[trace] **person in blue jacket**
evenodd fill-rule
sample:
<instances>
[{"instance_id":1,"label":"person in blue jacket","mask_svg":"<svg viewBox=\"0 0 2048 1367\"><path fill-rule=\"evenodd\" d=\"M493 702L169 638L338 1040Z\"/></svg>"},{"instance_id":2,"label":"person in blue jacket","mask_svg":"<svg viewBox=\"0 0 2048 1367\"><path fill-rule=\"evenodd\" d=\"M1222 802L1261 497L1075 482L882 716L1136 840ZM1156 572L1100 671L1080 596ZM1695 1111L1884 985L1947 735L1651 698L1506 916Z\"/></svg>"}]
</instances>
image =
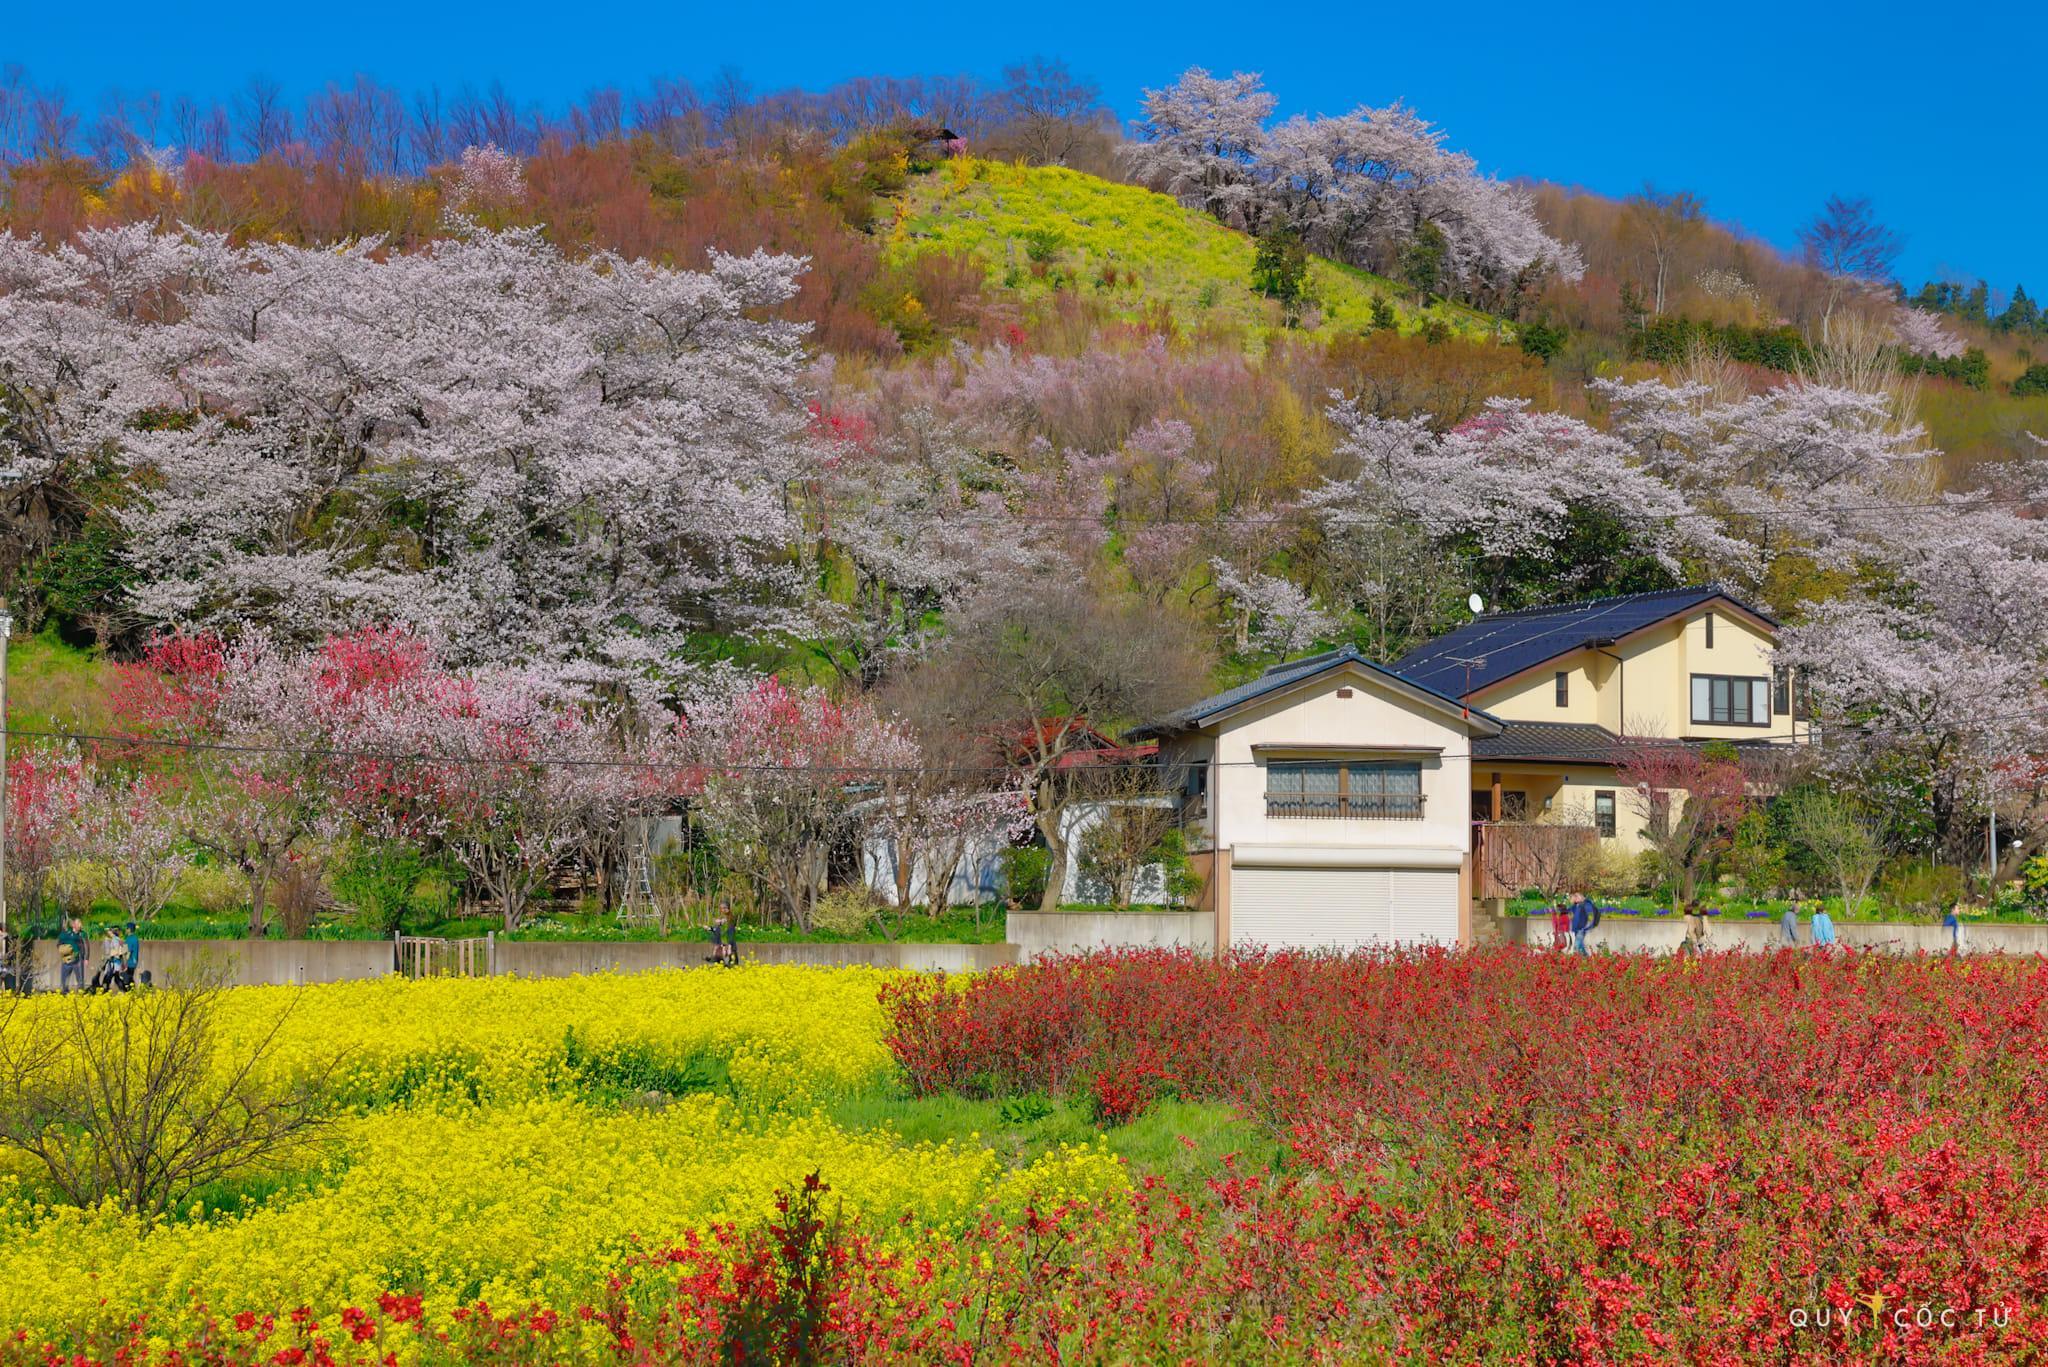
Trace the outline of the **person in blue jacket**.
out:
<instances>
[{"instance_id":1,"label":"person in blue jacket","mask_svg":"<svg viewBox=\"0 0 2048 1367\"><path fill-rule=\"evenodd\" d=\"M1834 924L1825 904L1816 902L1812 916L1812 942L1815 947L1832 946L1837 943Z\"/></svg>"},{"instance_id":2,"label":"person in blue jacket","mask_svg":"<svg viewBox=\"0 0 2048 1367\"><path fill-rule=\"evenodd\" d=\"M1574 953L1582 957L1588 954L1586 935L1592 924L1592 908L1589 900L1584 893L1575 892L1572 896L1570 918L1570 928L1573 940Z\"/></svg>"}]
</instances>

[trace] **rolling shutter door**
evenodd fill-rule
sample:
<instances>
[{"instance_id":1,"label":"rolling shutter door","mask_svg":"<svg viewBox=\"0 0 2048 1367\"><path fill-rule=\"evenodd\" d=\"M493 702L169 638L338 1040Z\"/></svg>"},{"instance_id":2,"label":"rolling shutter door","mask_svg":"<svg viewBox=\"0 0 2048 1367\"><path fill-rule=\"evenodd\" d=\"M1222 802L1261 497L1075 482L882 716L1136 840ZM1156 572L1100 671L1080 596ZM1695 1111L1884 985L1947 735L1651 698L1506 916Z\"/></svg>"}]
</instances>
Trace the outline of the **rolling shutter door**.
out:
<instances>
[{"instance_id":1,"label":"rolling shutter door","mask_svg":"<svg viewBox=\"0 0 2048 1367\"><path fill-rule=\"evenodd\" d=\"M1338 950L1415 943L1456 943L1458 926L1457 905L1458 874L1455 870L1247 867L1232 871L1230 903L1231 940L1236 946Z\"/></svg>"},{"instance_id":2,"label":"rolling shutter door","mask_svg":"<svg viewBox=\"0 0 2048 1367\"><path fill-rule=\"evenodd\" d=\"M1259 867L1232 871L1230 925L1233 944L1274 948L1343 949L1386 943L1389 930L1389 870L1375 869Z\"/></svg>"},{"instance_id":3,"label":"rolling shutter door","mask_svg":"<svg viewBox=\"0 0 2048 1367\"><path fill-rule=\"evenodd\" d=\"M1390 875L1390 919L1394 938L1401 944L1433 943L1451 945L1457 943L1459 927L1458 899L1459 877L1455 870L1393 870Z\"/></svg>"}]
</instances>

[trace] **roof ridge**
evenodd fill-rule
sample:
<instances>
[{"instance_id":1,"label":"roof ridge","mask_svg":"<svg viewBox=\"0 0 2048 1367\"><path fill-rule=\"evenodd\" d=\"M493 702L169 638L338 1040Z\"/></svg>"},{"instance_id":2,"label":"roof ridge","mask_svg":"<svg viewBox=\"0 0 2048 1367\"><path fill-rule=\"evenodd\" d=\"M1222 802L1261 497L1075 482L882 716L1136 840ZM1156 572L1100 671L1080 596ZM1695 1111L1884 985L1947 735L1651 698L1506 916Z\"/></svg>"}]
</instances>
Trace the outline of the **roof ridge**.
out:
<instances>
[{"instance_id":1,"label":"roof ridge","mask_svg":"<svg viewBox=\"0 0 2048 1367\"><path fill-rule=\"evenodd\" d=\"M1658 590L1646 590L1584 598L1483 614L1462 625L1445 636L1486 621L1548 613L1560 613L1604 604L1657 597L1690 594L1733 596L1719 581L1709 581L1701 584Z\"/></svg>"}]
</instances>

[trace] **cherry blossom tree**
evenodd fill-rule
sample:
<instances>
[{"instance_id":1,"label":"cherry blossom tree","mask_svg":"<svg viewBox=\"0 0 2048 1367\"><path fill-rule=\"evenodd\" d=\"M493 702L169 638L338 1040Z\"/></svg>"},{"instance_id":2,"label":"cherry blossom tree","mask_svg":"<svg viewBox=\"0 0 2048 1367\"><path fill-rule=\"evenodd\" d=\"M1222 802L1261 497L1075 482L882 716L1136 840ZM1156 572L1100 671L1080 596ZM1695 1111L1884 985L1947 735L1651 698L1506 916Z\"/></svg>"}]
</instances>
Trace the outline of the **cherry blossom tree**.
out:
<instances>
[{"instance_id":1,"label":"cherry blossom tree","mask_svg":"<svg viewBox=\"0 0 2048 1367\"><path fill-rule=\"evenodd\" d=\"M109 455L132 476L133 496L119 510L138 582L133 607L148 621L230 629L251 622L307 642L364 622L401 621L456 644L460 662L569 662L639 686L697 630L768 631L804 622L805 584L785 555L798 530L787 492L811 459L798 392L802 329L759 315L791 295L803 263L789 257L712 255L703 271L679 271L601 253L572 261L532 229L471 232L404 256L371 241L318 250L124 226L49 248L0 239L0 383L32 421L8 426L13 479L25 483Z\"/></svg>"},{"instance_id":2,"label":"cherry blossom tree","mask_svg":"<svg viewBox=\"0 0 2048 1367\"><path fill-rule=\"evenodd\" d=\"M1134 175L1185 202L1236 226L1256 229L1261 205L1255 169L1266 142L1264 125L1276 105L1257 74L1236 73L1224 79L1196 66L1186 71L1169 87L1145 91L1137 140L1126 153Z\"/></svg>"},{"instance_id":3,"label":"cherry blossom tree","mask_svg":"<svg viewBox=\"0 0 2048 1367\"><path fill-rule=\"evenodd\" d=\"M1891 317L1891 329L1898 346L1907 353L1949 359L1962 356L1967 348L1964 340L1948 328L1939 315L1926 310L1905 306L1898 306Z\"/></svg>"}]
</instances>

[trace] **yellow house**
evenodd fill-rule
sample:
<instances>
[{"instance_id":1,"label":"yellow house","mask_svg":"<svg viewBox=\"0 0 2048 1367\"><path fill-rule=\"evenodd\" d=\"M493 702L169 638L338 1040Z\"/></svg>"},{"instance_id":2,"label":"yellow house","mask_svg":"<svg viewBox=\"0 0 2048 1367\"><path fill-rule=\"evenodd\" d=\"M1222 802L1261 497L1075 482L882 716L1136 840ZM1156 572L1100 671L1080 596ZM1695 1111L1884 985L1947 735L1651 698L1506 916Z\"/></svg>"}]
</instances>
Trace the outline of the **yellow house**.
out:
<instances>
[{"instance_id":1,"label":"yellow house","mask_svg":"<svg viewBox=\"0 0 2048 1367\"><path fill-rule=\"evenodd\" d=\"M1791 672L1773 661L1778 622L1716 585L1625 595L1488 615L1414 650L1391 666L1398 675L1502 720L1501 734L1474 740L1470 815L1475 822L1551 821L1588 827L1626 853L1641 848L1640 819L1615 775L1631 740L1652 738L1762 745L1802 744L1810 734L1802 692Z\"/></svg>"}]
</instances>

